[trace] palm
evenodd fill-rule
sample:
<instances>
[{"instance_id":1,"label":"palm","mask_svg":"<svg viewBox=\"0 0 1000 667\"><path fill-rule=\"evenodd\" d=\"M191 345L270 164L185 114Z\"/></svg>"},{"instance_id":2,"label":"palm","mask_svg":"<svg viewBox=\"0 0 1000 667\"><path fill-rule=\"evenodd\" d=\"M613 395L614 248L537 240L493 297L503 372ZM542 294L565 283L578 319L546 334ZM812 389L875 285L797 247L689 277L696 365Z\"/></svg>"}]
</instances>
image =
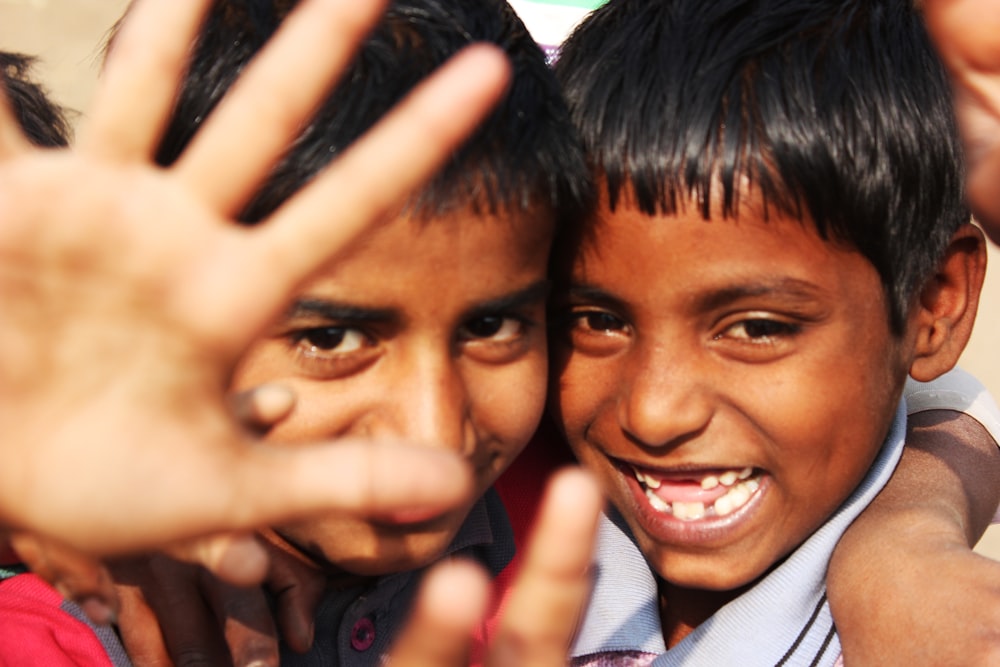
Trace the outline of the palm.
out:
<instances>
[{"instance_id":1,"label":"palm","mask_svg":"<svg viewBox=\"0 0 1000 667\"><path fill-rule=\"evenodd\" d=\"M443 506L467 493L468 479L458 462L436 453L365 444L281 450L253 441L228 410L224 393L234 361L303 280L393 206L438 165L502 91L505 68L494 52L468 53L437 75L329 169L257 228L238 227L230 220L282 152L378 11L374 4L342 0L304 3L210 118L184 155L170 169L155 168L150 159L182 73L188 44L208 1L146 0L138 4L112 51L95 104L73 152L30 149L6 114L0 114L0 382L0 455L16 464L0 466L0 525L52 536L93 554L120 552L229 529L244 529L322 509L382 513L407 502ZM377 488L373 480L389 466L413 473L393 490ZM330 26L338 26L340 39L331 39Z\"/></svg>"}]
</instances>

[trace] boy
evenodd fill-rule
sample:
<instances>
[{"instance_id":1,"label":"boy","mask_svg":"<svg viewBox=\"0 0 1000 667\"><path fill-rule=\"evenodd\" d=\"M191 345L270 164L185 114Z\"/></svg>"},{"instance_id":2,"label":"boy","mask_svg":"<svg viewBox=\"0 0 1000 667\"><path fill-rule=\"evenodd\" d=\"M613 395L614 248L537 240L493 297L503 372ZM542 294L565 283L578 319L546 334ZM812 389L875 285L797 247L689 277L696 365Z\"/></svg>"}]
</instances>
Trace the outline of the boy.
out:
<instances>
[{"instance_id":1,"label":"boy","mask_svg":"<svg viewBox=\"0 0 1000 667\"><path fill-rule=\"evenodd\" d=\"M984 244L962 203L962 169L946 79L909 2L647 2L627 0L598 9L567 41L556 67L602 187L593 224L560 248L565 333L555 347L554 410L577 457L600 476L617 510L603 527L594 596L574 649L574 664L835 664L841 651L823 591L827 562L839 535L888 480L900 452L906 413L897 408L906 375L927 381L952 368L970 333L985 265Z\"/></svg>"},{"instance_id":2,"label":"boy","mask_svg":"<svg viewBox=\"0 0 1000 667\"><path fill-rule=\"evenodd\" d=\"M503 47L514 66L511 86L501 104L439 174L303 288L291 307L244 355L234 373L231 388L237 392L270 382L286 385L297 395L294 411L267 434L270 440L291 445L324 437L398 438L455 451L469 460L475 471L475 499L452 513L406 526L336 514L264 530L267 541L326 576L328 591L317 613L314 646L305 656L285 650L281 664L379 664L406 616L421 568L445 555L471 557L497 575L513 557L513 539L504 509L490 486L534 434L543 410L547 368L546 339L547 262L553 233L580 219L589 202L590 178L566 108L542 53L513 12L501 1L466 3L409 0L393 3L325 104L252 201L243 205L240 219L250 225L266 217L372 125L445 59L478 40ZM191 67L156 158L162 165L172 165L237 74L281 22L291 3L228 0L215 3L194 52ZM127 644L133 636L122 620Z\"/></svg>"}]
</instances>

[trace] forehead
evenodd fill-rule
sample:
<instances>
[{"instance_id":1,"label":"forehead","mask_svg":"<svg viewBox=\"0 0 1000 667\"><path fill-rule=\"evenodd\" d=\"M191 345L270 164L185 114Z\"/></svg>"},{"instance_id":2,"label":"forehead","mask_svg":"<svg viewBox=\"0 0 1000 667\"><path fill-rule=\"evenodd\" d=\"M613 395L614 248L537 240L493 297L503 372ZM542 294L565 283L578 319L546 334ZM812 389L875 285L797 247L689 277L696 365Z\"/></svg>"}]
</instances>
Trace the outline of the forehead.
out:
<instances>
[{"instance_id":1,"label":"forehead","mask_svg":"<svg viewBox=\"0 0 1000 667\"><path fill-rule=\"evenodd\" d=\"M336 286L338 293L358 296L366 294L387 298L397 292L401 298L412 298L416 295L432 300L443 289L452 292L474 287L478 291L516 289L512 281L543 279L555 226L551 215L537 211L491 214L462 209L425 219L399 215L374 229L357 242L343 255L326 266L306 289Z\"/></svg>"},{"instance_id":2,"label":"forehead","mask_svg":"<svg viewBox=\"0 0 1000 667\"><path fill-rule=\"evenodd\" d=\"M649 300L659 295L682 295L690 299L728 290L745 292L779 290L850 306L853 301L884 303L884 293L877 271L863 255L845 245L822 239L811 224L773 210L765 211L753 202L741 207L736 217L704 219L695 204L680 207L676 214L648 216L628 202L620 202L613 212L602 199L588 233L561 252L564 267L571 269L571 283L608 289L636 300Z\"/></svg>"}]
</instances>

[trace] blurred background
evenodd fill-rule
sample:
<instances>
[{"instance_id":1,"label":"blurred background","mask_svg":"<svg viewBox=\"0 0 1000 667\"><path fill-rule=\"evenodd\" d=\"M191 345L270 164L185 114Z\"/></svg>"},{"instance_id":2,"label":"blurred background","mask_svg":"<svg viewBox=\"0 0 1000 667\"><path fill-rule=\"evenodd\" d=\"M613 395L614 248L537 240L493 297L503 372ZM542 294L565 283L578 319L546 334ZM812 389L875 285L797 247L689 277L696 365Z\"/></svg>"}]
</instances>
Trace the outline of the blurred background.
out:
<instances>
[{"instance_id":1,"label":"blurred background","mask_svg":"<svg viewBox=\"0 0 1000 667\"><path fill-rule=\"evenodd\" d=\"M71 111L71 120L77 125L85 116L98 74L101 50L106 32L127 6L128 0L0 0L0 49L36 55L39 59L35 77L46 84L55 100ZM1000 301L1000 249L991 245L989 270L975 331L960 365L978 377L995 396L1000 396ZM1000 525L990 529L976 549L1000 559Z\"/></svg>"}]
</instances>

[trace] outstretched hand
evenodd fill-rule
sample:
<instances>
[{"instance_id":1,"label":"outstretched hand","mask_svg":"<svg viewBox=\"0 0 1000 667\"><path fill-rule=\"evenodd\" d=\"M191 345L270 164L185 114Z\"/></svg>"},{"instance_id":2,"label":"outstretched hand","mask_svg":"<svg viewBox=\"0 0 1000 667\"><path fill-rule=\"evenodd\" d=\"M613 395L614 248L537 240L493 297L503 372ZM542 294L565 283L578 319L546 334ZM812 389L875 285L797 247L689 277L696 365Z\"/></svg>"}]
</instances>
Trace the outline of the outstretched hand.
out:
<instances>
[{"instance_id":1,"label":"outstretched hand","mask_svg":"<svg viewBox=\"0 0 1000 667\"><path fill-rule=\"evenodd\" d=\"M241 228L232 220L323 97L380 10L381 3L346 0L306 0L293 12L171 169L157 168L151 160L208 0L140 0L117 37L91 109L74 150L39 150L30 146L7 111L0 113L0 370L0 529L28 532L97 557L173 544L172 553L196 560L230 580L244 583L264 575L265 559L226 559L230 538L191 540L331 511L422 519L460 502L471 490L468 472L457 458L430 449L357 441L284 449L263 444L238 422L225 397L230 372L242 352L292 296L293 290L394 207L441 163L502 93L508 71L502 56L489 47L472 47L441 69L352 148L261 225Z\"/></svg>"},{"instance_id":2,"label":"outstretched hand","mask_svg":"<svg viewBox=\"0 0 1000 667\"><path fill-rule=\"evenodd\" d=\"M968 195L977 218L990 238L1000 244L1000 0L924 0L924 10L929 30L950 73L955 87L955 103L969 166Z\"/></svg>"}]
</instances>

